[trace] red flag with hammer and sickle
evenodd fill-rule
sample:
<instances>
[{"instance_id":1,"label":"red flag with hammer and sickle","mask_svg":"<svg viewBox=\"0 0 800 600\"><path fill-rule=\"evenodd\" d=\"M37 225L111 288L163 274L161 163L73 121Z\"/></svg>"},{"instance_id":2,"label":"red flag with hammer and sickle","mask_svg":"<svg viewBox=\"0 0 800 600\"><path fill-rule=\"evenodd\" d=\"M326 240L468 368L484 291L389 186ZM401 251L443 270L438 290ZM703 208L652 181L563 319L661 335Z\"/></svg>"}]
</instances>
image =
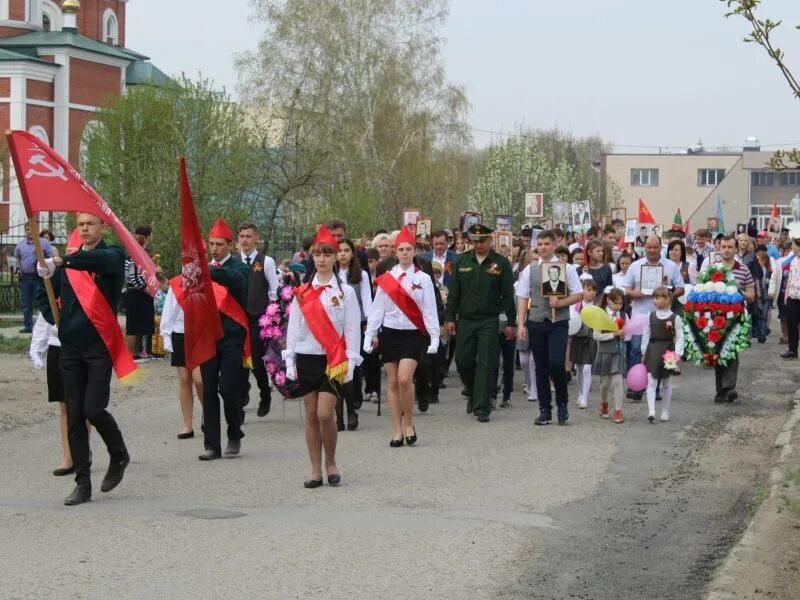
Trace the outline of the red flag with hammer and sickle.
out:
<instances>
[{"instance_id":1,"label":"red flag with hammer and sickle","mask_svg":"<svg viewBox=\"0 0 800 600\"><path fill-rule=\"evenodd\" d=\"M25 131L6 131L6 136L25 208L28 217L32 219L33 213L47 211L88 213L98 217L109 224L136 265L146 283L148 293L154 296L158 288L155 265L148 254L125 227L109 206L74 168L56 152L36 136Z\"/></svg>"}]
</instances>

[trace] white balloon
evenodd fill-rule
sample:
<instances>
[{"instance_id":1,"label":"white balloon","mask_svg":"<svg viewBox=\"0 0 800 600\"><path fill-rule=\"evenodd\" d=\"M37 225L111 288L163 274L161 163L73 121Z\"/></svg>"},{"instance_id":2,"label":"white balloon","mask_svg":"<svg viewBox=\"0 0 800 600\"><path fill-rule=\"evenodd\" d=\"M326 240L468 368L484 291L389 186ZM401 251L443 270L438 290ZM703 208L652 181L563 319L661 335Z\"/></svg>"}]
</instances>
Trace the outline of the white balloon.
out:
<instances>
[{"instance_id":1,"label":"white balloon","mask_svg":"<svg viewBox=\"0 0 800 600\"><path fill-rule=\"evenodd\" d=\"M678 299L679 303L684 304L686 304L688 297L688 296L692 291L693 287L692 284L685 284L684 289L684 294L681 295Z\"/></svg>"},{"instance_id":2,"label":"white balloon","mask_svg":"<svg viewBox=\"0 0 800 600\"><path fill-rule=\"evenodd\" d=\"M570 318L568 332L569 335L574 335L581 329L582 323L581 316L577 313L573 313Z\"/></svg>"}]
</instances>

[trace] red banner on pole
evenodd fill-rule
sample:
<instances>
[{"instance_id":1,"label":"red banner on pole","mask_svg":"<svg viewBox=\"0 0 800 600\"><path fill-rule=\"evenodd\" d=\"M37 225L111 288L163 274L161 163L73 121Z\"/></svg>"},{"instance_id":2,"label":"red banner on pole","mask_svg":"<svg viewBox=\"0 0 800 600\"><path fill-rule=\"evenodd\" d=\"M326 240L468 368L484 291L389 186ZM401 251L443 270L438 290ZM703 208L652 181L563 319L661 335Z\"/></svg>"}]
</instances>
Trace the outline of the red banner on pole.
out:
<instances>
[{"instance_id":1,"label":"red banner on pole","mask_svg":"<svg viewBox=\"0 0 800 600\"><path fill-rule=\"evenodd\" d=\"M31 219L34 213L47 211L88 213L97 216L109 224L138 268L147 286L147 292L152 296L158 291L158 281L156 277L156 268L151 258L113 212L108 204L70 164L39 138L25 131L6 131L6 137L27 215Z\"/></svg>"},{"instance_id":2,"label":"red banner on pole","mask_svg":"<svg viewBox=\"0 0 800 600\"><path fill-rule=\"evenodd\" d=\"M181 244L181 283L180 304L184 312L184 336L186 367L190 370L216 356L216 341L223 337L221 322L211 281L205 249L197 218L187 174L185 158L181 156L179 160L180 170Z\"/></svg>"}]
</instances>

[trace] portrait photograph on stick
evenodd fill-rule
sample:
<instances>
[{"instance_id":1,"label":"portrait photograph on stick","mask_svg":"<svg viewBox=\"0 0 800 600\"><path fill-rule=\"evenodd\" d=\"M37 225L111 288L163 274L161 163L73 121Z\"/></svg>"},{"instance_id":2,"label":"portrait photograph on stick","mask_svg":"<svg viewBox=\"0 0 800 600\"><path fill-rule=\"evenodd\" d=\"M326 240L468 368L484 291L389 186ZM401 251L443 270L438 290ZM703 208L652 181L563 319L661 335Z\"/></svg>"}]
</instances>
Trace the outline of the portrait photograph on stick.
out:
<instances>
[{"instance_id":1,"label":"portrait photograph on stick","mask_svg":"<svg viewBox=\"0 0 800 600\"><path fill-rule=\"evenodd\" d=\"M419 217L416 222L416 229L415 234L417 238L423 238L430 237L432 230L432 219L425 217Z\"/></svg>"},{"instance_id":2,"label":"portrait photograph on stick","mask_svg":"<svg viewBox=\"0 0 800 600\"><path fill-rule=\"evenodd\" d=\"M513 223L513 216L508 214L499 214L495 216L495 231L512 231Z\"/></svg>"},{"instance_id":3,"label":"portrait photograph on stick","mask_svg":"<svg viewBox=\"0 0 800 600\"><path fill-rule=\"evenodd\" d=\"M467 233L470 228L474 225L482 223L482 213L466 211L464 214L462 233Z\"/></svg>"},{"instance_id":4,"label":"portrait photograph on stick","mask_svg":"<svg viewBox=\"0 0 800 600\"><path fill-rule=\"evenodd\" d=\"M662 286L664 267L661 265L642 265L641 270L640 281L641 293L647 296L652 295L655 289Z\"/></svg>"},{"instance_id":5,"label":"portrait photograph on stick","mask_svg":"<svg viewBox=\"0 0 800 600\"><path fill-rule=\"evenodd\" d=\"M532 218L543 217L544 206L542 193L525 193L525 216Z\"/></svg>"},{"instance_id":6,"label":"portrait photograph on stick","mask_svg":"<svg viewBox=\"0 0 800 600\"><path fill-rule=\"evenodd\" d=\"M417 222L420 216L420 209L416 208L405 208L402 212L402 222L403 226L407 226L411 229L415 231Z\"/></svg>"},{"instance_id":7,"label":"portrait photograph on stick","mask_svg":"<svg viewBox=\"0 0 800 600\"><path fill-rule=\"evenodd\" d=\"M613 223L617 221L624 223L627 222L626 209L624 208L616 208L611 210L611 222Z\"/></svg>"}]
</instances>

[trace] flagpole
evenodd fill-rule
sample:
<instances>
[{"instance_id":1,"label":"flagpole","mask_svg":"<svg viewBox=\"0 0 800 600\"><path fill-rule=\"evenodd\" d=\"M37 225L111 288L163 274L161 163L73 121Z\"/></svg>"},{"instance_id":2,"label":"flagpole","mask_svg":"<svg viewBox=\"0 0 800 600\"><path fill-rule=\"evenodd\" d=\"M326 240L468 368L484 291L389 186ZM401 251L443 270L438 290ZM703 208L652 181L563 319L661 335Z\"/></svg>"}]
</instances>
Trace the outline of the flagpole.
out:
<instances>
[{"instance_id":1,"label":"flagpole","mask_svg":"<svg viewBox=\"0 0 800 600\"><path fill-rule=\"evenodd\" d=\"M33 238L35 252L40 266L46 267L44 254L41 245L39 236L37 230L38 213L33 213L33 217L29 218L28 225ZM60 321L60 312L56 300L51 280L48 278L44 280L45 289L55 324L58 326Z\"/></svg>"}]
</instances>

